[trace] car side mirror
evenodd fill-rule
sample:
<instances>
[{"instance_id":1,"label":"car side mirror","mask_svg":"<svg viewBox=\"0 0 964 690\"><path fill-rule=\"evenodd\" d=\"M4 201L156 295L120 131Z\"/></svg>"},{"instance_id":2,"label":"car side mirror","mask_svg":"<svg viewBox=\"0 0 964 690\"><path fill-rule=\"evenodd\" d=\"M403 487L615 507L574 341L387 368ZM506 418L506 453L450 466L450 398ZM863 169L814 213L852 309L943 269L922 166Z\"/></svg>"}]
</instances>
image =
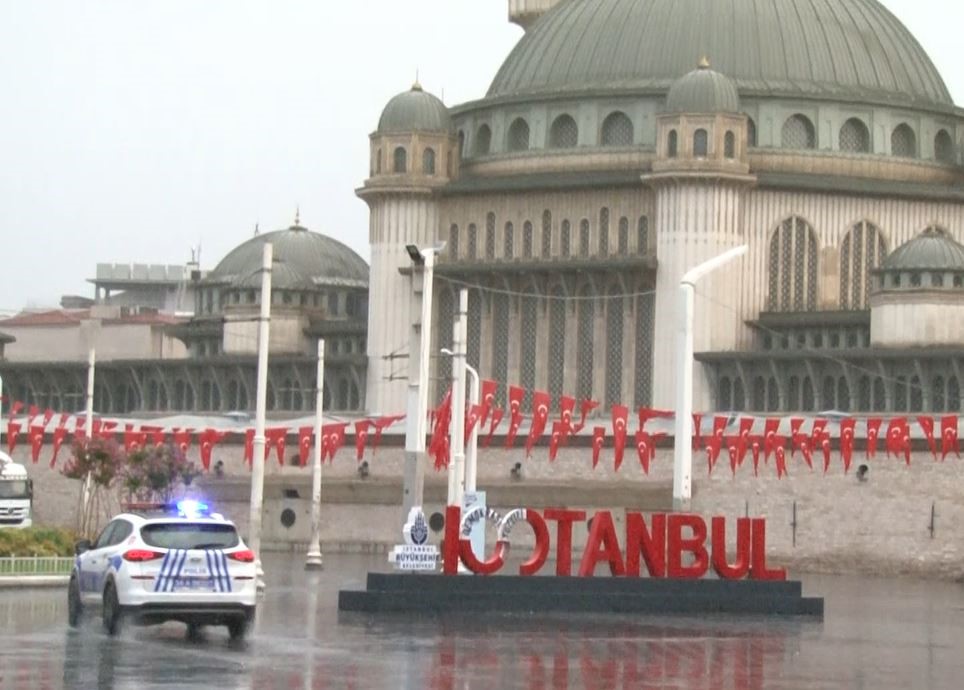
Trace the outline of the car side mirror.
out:
<instances>
[{"instance_id":1,"label":"car side mirror","mask_svg":"<svg viewBox=\"0 0 964 690\"><path fill-rule=\"evenodd\" d=\"M81 540L75 543L75 555L80 555L92 549L92 543L88 540Z\"/></svg>"}]
</instances>

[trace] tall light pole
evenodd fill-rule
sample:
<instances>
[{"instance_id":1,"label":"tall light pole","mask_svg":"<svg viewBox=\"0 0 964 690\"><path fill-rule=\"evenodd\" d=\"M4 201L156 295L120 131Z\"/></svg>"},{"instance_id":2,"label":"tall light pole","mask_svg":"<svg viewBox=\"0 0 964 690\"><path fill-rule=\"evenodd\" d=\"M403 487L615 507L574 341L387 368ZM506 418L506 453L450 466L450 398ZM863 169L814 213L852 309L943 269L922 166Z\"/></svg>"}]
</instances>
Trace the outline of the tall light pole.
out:
<instances>
[{"instance_id":1,"label":"tall light pole","mask_svg":"<svg viewBox=\"0 0 964 690\"><path fill-rule=\"evenodd\" d=\"M261 560L261 538L264 474L266 402L270 325L273 248L271 243L265 243L263 247L260 315L259 319L257 373L255 433L253 441L252 476L250 504L249 527L249 538L248 545L255 553L258 566L259 587L263 587Z\"/></svg>"},{"instance_id":2,"label":"tall light pole","mask_svg":"<svg viewBox=\"0 0 964 690\"><path fill-rule=\"evenodd\" d=\"M747 252L747 245L740 245L696 266L684 274L680 282L679 293L680 302L677 323L677 356L676 365L677 373L676 408L674 432L674 471L673 496L674 510L688 510L692 494L692 453L693 361L694 341L693 336L695 283L705 275Z\"/></svg>"},{"instance_id":3,"label":"tall light pole","mask_svg":"<svg viewBox=\"0 0 964 690\"><path fill-rule=\"evenodd\" d=\"M318 357L317 370L315 432L315 441L313 450L312 473L312 533L306 560L306 570L320 570L323 565L320 543L321 521L321 493L323 406L325 342L323 338L318 340L317 357Z\"/></svg>"},{"instance_id":4,"label":"tall light pole","mask_svg":"<svg viewBox=\"0 0 964 690\"><path fill-rule=\"evenodd\" d=\"M465 411L465 377L468 292L465 288L459 292L459 308L453 327L452 399L451 443L450 443L452 459L449 469L448 505L461 507L465 484L465 442L464 433Z\"/></svg>"}]
</instances>

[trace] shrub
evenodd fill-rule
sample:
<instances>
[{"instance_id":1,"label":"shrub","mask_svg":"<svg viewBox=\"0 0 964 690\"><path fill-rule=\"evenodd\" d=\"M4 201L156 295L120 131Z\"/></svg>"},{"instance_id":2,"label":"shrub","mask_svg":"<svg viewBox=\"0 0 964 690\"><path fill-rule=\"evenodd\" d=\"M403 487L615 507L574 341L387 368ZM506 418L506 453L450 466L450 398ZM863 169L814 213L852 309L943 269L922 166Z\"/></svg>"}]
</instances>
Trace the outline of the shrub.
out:
<instances>
[{"instance_id":1,"label":"shrub","mask_svg":"<svg viewBox=\"0 0 964 690\"><path fill-rule=\"evenodd\" d=\"M63 529L44 527L33 527L22 529L0 529L0 557L16 556L70 556L74 554L75 535L71 532Z\"/></svg>"}]
</instances>

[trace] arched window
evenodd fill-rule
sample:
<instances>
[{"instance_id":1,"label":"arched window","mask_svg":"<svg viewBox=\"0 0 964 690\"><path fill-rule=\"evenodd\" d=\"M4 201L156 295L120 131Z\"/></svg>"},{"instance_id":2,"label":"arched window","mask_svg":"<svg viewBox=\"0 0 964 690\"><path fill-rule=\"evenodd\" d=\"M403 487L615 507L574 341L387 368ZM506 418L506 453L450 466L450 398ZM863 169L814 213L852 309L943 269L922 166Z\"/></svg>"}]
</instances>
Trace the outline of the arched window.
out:
<instances>
[{"instance_id":1,"label":"arched window","mask_svg":"<svg viewBox=\"0 0 964 690\"><path fill-rule=\"evenodd\" d=\"M467 237L467 258L472 259L476 259L478 256L478 247L477 228L475 224L471 224L468 226Z\"/></svg>"},{"instance_id":2,"label":"arched window","mask_svg":"<svg viewBox=\"0 0 964 690\"><path fill-rule=\"evenodd\" d=\"M946 410L946 405L947 403L943 377L939 376L935 376L932 381L931 389L932 405L933 412L942 412Z\"/></svg>"},{"instance_id":3,"label":"arched window","mask_svg":"<svg viewBox=\"0 0 964 690\"><path fill-rule=\"evenodd\" d=\"M375 166L376 174L380 174L382 171L382 149L379 148L377 151L376 158Z\"/></svg>"},{"instance_id":4,"label":"arched window","mask_svg":"<svg viewBox=\"0 0 964 690\"><path fill-rule=\"evenodd\" d=\"M489 212L486 217L485 255L488 260L495 260L496 240L496 218L494 212Z\"/></svg>"},{"instance_id":5,"label":"arched window","mask_svg":"<svg viewBox=\"0 0 964 690\"><path fill-rule=\"evenodd\" d=\"M593 294L589 285L584 285L579 289L577 335L577 378L576 393L582 399L590 399L593 393L594 320L595 316Z\"/></svg>"},{"instance_id":6,"label":"arched window","mask_svg":"<svg viewBox=\"0 0 964 690\"><path fill-rule=\"evenodd\" d=\"M620 111L615 111L607 116L603 123L601 140L602 146L613 147L623 147L632 146L634 142L634 127L632 122L626 114Z\"/></svg>"},{"instance_id":7,"label":"arched window","mask_svg":"<svg viewBox=\"0 0 964 690\"><path fill-rule=\"evenodd\" d=\"M735 377L733 385L733 411L744 411L746 408L746 397L743 382L740 377Z\"/></svg>"},{"instance_id":8,"label":"arched window","mask_svg":"<svg viewBox=\"0 0 964 690\"><path fill-rule=\"evenodd\" d=\"M626 217L621 217L619 221L618 232L618 251L621 256L628 254L629 248L629 219Z\"/></svg>"},{"instance_id":9,"label":"arched window","mask_svg":"<svg viewBox=\"0 0 964 690\"><path fill-rule=\"evenodd\" d=\"M557 117L553 122L550 129L550 139L549 143L551 148L573 148L577 146L578 142L578 127L574 119L566 113Z\"/></svg>"},{"instance_id":10,"label":"arched window","mask_svg":"<svg viewBox=\"0 0 964 690\"><path fill-rule=\"evenodd\" d=\"M571 252L571 225L569 220L563 220L561 225L560 234L560 255L563 257L569 257Z\"/></svg>"},{"instance_id":11,"label":"arched window","mask_svg":"<svg viewBox=\"0 0 964 690\"><path fill-rule=\"evenodd\" d=\"M588 257L590 249L590 225L588 219L583 219L580 223L579 250L579 255L582 257Z\"/></svg>"},{"instance_id":12,"label":"arched window","mask_svg":"<svg viewBox=\"0 0 964 690\"><path fill-rule=\"evenodd\" d=\"M873 411L880 412L886 411L887 406L886 395L886 390L884 382L881 378L875 378L873 390Z\"/></svg>"},{"instance_id":13,"label":"arched window","mask_svg":"<svg viewBox=\"0 0 964 690\"><path fill-rule=\"evenodd\" d=\"M614 286L610 289L606 304L606 340L607 344L606 361L606 376L605 389L607 405L618 404L622 402L623 346L624 324L624 299L618 286Z\"/></svg>"},{"instance_id":14,"label":"arched window","mask_svg":"<svg viewBox=\"0 0 964 690\"><path fill-rule=\"evenodd\" d=\"M645 254L648 250L648 216L640 216L637 228L637 254Z\"/></svg>"},{"instance_id":15,"label":"arched window","mask_svg":"<svg viewBox=\"0 0 964 690\"><path fill-rule=\"evenodd\" d=\"M920 379L915 375L910 379L909 390L909 411L914 412L919 412L923 411L923 391Z\"/></svg>"},{"instance_id":16,"label":"arched window","mask_svg":"<svg viewBox=\"0 0 964 690\"><path fill-rule=\"evenodd\" d=\"M817 296L817 241L815 232L803 219L794 216L785 220L773 233L770 240L769 253L768 307L769 311L811 311L816 308Z\"/></svg>"},{"instance_id":17,"label":"arched window","mask_svg":"<svg viewBox=\"0 0 964 690\"><path fill-rule=\"evenodd\" d=\"M946 163L952 164L956 162L956 155L953 141L947 130L942 129L936 134L934 143L935 153L935 158L939 161Z\"/></svg>"},{"instance_id":18,"label":"arched window","mask_svg":"<svg viewBox=\"0 0 964 690\"><path fill-rule=\"evenodd\" d=\"M609 209L604 207L600 210L599 231L599 252L600 256L607 256L609 252L609 222L610 214Z\"/></svg>"},{"instance_id":19,"label":"arched window","mask_svg":"<svg viewBox=\"0 0 964 690\"><path fill-rule=\"evenodd\" d=\"M453 328L457 303L457 298L453 289L441 286L438 298L437 324L433 324L437 339L437 351L443 348L452 350ZM436 399L440 399L450 386L452 374L452 359L448 357L438 357L437 362L437 369L436 374L438 378L436 393Z\"/></svg>"},{"instance_id":20,"label":"arched window","mask_svg":"<svg viewBox=\"0 0 964 690\"><path fill-rule=\"evenodd\" d=\"M866 153L870 151L870 138L868 129L862 120L855 118L849 118L842 126L839 133L839 149L844 152L862 153Z\"/></svg>"},{"instance_id":21,"label":"arched window","mask_svg":"<svg viewBox=\"0 0 964 690\"><path fill-rule=\"evenodd\" d=\"M891 152L893 156L908 158L916 158L918 154L917 150L916 135L911 127L905 123L902 123L893 130L891 137Z\"/></svg>"},{"instance_id":22,"label":"arched window","mask_svg":"<svg viewBox=\"0 0 964 690\"><path fill-rule=\"evenodd\" d=\"M678 154L678 134L676 130L671 130L668 135L667 146L667 158L676 158Z\"/></svg>"},{"instance_id":23,"label":"arched window","mask_svg":"<svg viewBox=\"0 0 964 690\"><path fill-rule=\"evenodd\" d=\"M765 411L766 407L766 380L761 376L756 376L753 383L752 402L751 409L756 412Z\"/></svg>"},{"instance_id":24,"label":"arched window","mask_svg":"<svg viewBox=\"0 0 964 690\"><path fill-rule=\"evenodd\" d=\"M778 411L780 406L779 399L779 389L776 378L770 377L768 381L767 392L767 411L773 412L774 411Z\"/></svg>"},{"instance_id":25,"label":"arched window","mask_svg":"<svg viewBox=\"0 0 964 690\"><path fill-rule=\"evenodd\" d=\"M790 376L788 383L788 391L787 410L799 410L801 405L800 396L800 379L796 376Z\"/></svg>"},{"instance_id":26,"label":"arched window","mask_svg":"<svg viewBox=\"0 0 964 690\"><path fill-rule=\"evenodd\" d=\"M477 156L489 155L491 148L491 129L487 124L483 124L478 128L474 145L474 154Z\"/></svg>"},{"instance_id":27,"label":"arched window","mask_svg":"<svg viewBox=\"0 0 964 690\"><path fill-rule=\"evenodd\" d=\"M877 227L866 221L861 221L850 230L842 242L840 254L840 308L845 309L867 309L873 280L873 271L881 265L886 255L886 248L882 233Z\"/></svg>"},{"instance_id":28,"label":"arched window","mask_svg":"<svg viewBox=\"0 0 964 690\"><path fill-rule=\"evenodd\" d=\"M835 409L835 403L836 383L833 377L829 376L825 376L823 382L823 387L821 399L821 405L824 410L830 410Z\"/></svg>"},{"instance_id":29,"label":"arched window","mask_svg":"<svg viewBox=\"0 0 964 690\"><path fill-rule=\"evenodd\" d=\"M464 158L464 154L465 152L464 148L465 142L465 133L463 130L459 130L458 135L458 155L460 160Z\"/></svg>"},{"instance_id":30,"label":"arched window","mask_svg":"<svg viewBox=\"0 0 964 690\"><path fill-rule=\"evenodd\" d=\"M523 251L522 253L524 258L532 258L533 254L533 227L531 221L525 221L523 228Z\"/></svg>"},{"instance_id":31,"label":"arched window","mask_svg":"<svg viewBox=\"0 0 964 690\"><path fill-rule=\"evenodd\" d=\"M638 296L636 301L635 344L635 406L646 406L652 404L652 390L653 356L655 309L655 295L652 291Z\"/></svg>"},{"instance_id":32,"label":"arched window","mask_svg":"<svg viewBox=\"0 0 964 690\"><path fill-rule=\"evenodd\" d=\"M435 175L436 171L436 158L435 151L431 148L426 148L423 153L423 173L426 175Z\"/></svg>"},{"instance_id":33,"label":"arched window","mask_svg":"<svg viewBox=\"0 0 964 690\"><path fill-rule=\"evenodd\" d=\"M453 259L459 259L459 228L457 224L452 224L449 232L448 249L449 257Z\"/></svg>"},{"instance_id":34,"label":"arched window","mask_svg":"<svg viewBox=\"0 0 964 690\"><path fill-rule=\"evenodd\" d=\"M397 147L394 152L394 173L403 173L407 172L407 150L403 147Z\"/></svg>"},{"instance_id":35,"label":"arched window","mask_svg":"<svg viewBox=\"0 0 964 690\"><path fill-rule=\"evenodd\" d=\"M788 149L814 149L816 145L815 131L812 123L805 115L797 114L787 119L782 128L782 147Z\"/></svg>"},{"instance_id":36,"label":"arched window","mask_svg":"<svg viewBox=\"0 0 964 690\"><path fill-rule=\"evenodd\" d=\"M815 399L812 381L809 376L803 379L803 390L802 411L814 411L815 407Z\"/></svg>"},{"instance_id":37,"label":"arched window","mask_svg":"<svg viewBox=\"0 0 964 690\"><path fill-rule=\"evenodd\" d=\"M510 222L506 222L504 230L504 255L506 259L512 259L514 256L514 225Z\"/></svg>"},{"instance_id":38,"label":"arched window","mask_svg":"<svg viewBox=\"0 0 964 690\"><path fill-rule=\"evenodd\" d=\"M529 150L529 145L530 131L527 123L523 118L518 118L511 123L508 133L507 149L513 152Z\"/></svg>"},{"instance_id":39,"label":"arched window","mask_svg":"<svg viewBox=\"0 0 964 690\"><path fill-rule=\"evenodd\" d=\"M694 157L698 157L702 158L708 156L708 135L707 130L701 128L694 131L693 152Z\"/></svg>"},{"instance_id":40,"label":"arched window","mask_svg":"<svg viewBox=\"0 0 964 690\"><path fill-rule=\"evenodd\" d=\"M550 210L545 210L542 217L541 255L544 258L549 258L551 254L551 238L552 216Z\"/></svg>"},{"instance_id":41,"label":"arched window","mask_svg":"<svg viewBox=\"0 0 964 690\"><path fill-rule=\"evenodd\" d=\"M566 322L566 298L565 291L558 285L550 292L548 340L546 352L548 353L548 391L554 400L556 400L563 394L565 365Z\"/></svg>"},{"instance_id":42,"label":"arched window","mask_svg":"<svg viewBox=\"0 0 964 690\"><path fill-rule=\"evenodd\" d=\"M871 382L869 376L864 376L860 377L858 388L858 394L857 409L853 411L867 412L872 409L871 402Z\"/></svg>"},{"instance_id":43,"label":"arched window","mask_svg":"<svg viewBox=\"0 0 964 690\"><path fill-rule=\"evenodd\" d=\"M747 147L757 147L757 130L755 122L752 118L748 118L747 123Z\"/></svg>"},{"instance_id":44,"label":"arched window","mask_svg":"<svg viewBox=\"0 0 964 690\"><path fill-rule=\"evenodd\" d=\"M728 159L735 159L735 134L731 131L726 131L724 138L724 157Z\"/></svg>"},{"instance_id":45,"label":"arched window","mask_svg":"<svg viewBox=\"0 0 964 690\"><path fill-rule=\"evenodd\" d=\"M480 366L482 329L481 325L482 313L482 297L479 289L469 289L466 342L466 362L478 370Z\"/></svg>"},{"instance_id":46,"label":"arched window","mask_svg":"<svg viewBox=\"0 0 964 690\"><path fill-rule=\"evenodd\" d=\"M521 314L519 334L520 350L520 385L528 391L535 387L535 372L537 356L538 338L538 325L537 321L538 313L537 295L521 296Z\"/></svg>"},{"instance_id":47,"label":"arched window","mask_svg":"<svg viewBox=\"0 0 964 690\"><path fill-rule=\"evenodd\" d=\"M732 398L732 385L729 377L721 377L719 384L719 394L718 409L722 411L728 411L733 409Z\"/></svg>"},{"instance_id":48,"label":"arched window","mask_svg":"<svg viewBox=\"0 0 964 690\"><path fill-rule=\"evenodd\" d=\"M497 401L500 405L504 400L505 383L508 379L509 321L509 295L496 292L492 297L492 327L491 331L492 347L492 376L498 385Z\"/></svg>"},{"instance_id":49,"label":"arched window","mask_svg":"<svg viewBox=\"0 0 964 690\"><path fill-rule=\"evenodd\" d=\"M947 399L947 412L959 412L961 405L960 386L956 376L952 376L948 378Z\"/></svg>"},{"instance_id":50,"label":"arched window","mask_svg":"<svg viewBox=\"0 0 964 690\"><path fill-rule=\"evenodd\" d=\"M837 402L836 409L843 411L850 411L851 407L850 388L846 377L841 377L838 379L837 392Z\"/></svg>"}]
</instances>

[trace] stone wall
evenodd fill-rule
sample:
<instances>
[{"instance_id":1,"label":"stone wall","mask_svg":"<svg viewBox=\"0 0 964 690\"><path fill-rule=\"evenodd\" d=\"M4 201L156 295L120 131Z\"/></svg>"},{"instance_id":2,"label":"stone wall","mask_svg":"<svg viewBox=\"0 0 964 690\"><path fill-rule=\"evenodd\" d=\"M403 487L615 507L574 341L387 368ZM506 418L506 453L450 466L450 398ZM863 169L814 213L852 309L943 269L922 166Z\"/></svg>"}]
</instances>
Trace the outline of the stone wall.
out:
<instances>
[{"instance_id":1,"label":"stone wall","mask_svg":"<svg viewBox=\"0 0 964 690\"><path fill-rule=\"evenodd\" d=\"M964 576L964 496L963 461L952 457L943 463L935 462L928 452L915 452L910 466L881 452L870 462L858 451L851 474L844 475L837 452L826 476L818 466L811 472L799 457L790 463L790 477L777 481L773 464L760 466L760 477L754 477L749 457L733 479L726 458L722 458L711 478L706 477L706 459L699 453L695 459L693 511L705 516L722 515L732 519L745 515L767 517L770 560L799 572L866 573L954 578ZM601 465L593 472L589 447L562 449L556 462L548 462L546 448L537 448L532 459L525 462L522 451L484 450L479 461L479 488L488 491L490 505L502 511L516 506L559 507L614 510L618 529L626 510L659 511L671 506L672 449L660 449L649 477L644 477L631 447L619 474L612 471L612 451L604 450ZM333 465L325 465L323 499L323 549L328 552L365 550L381 551L400 540L402 451L392 437L391 446L366 457L372 474L366 479L359 478L352 448L343 449ZM310 517L310 469L279 466L273 454L266 466L264 548L301 550L308 540ZM38 465L31 464L23 446L14 454L17 461L27 464L35 482L36 523L72 526L80 486L48 468L49 446ZM221 445L214 454L225 463L225 477L204 476L198 487L245 531L248 517L249 473L241 461L241 445ZM429 468L426 474L425 513L443 509L446 479ZM295 511L296 523L290 528L282 527L279 516L286 507ZM854 469L863 462L868 465L867 481L858 481ZM524 549L528 531L521 526L516 529L519 551ZM578 547L588 533L584 525L576 527L574 539ZM510 467L522 461L522 479L510 478Z\"/></svg>"}]
</instances>

